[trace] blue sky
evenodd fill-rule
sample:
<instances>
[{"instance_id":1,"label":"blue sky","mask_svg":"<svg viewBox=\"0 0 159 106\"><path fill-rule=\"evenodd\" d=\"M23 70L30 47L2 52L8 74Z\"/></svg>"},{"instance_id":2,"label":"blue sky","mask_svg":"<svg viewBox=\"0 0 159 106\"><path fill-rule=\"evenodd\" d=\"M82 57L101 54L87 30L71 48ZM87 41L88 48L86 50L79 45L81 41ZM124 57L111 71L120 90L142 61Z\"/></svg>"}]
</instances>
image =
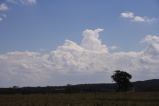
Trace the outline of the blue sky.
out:
<instances>
[{"instance_id":1,"label":"blue sky","mask_svg":"<svg viewBox=\"0 0 159 106\"><path fill-rule=\"evenodd\" d=\"M132 22L128 20L121 17L120 13L127 11L130 11L140 16L146 16L152 18L159 18L159 1L155 0L139 0L141 1L136 0L130 1L132 0L118 0L120 1L112 0L75 0L77 1L71 0L46 0L48 1L41 0L37 0L36 4L30 5L23 5L19 3L15 4L7 3L9 9L0 13L8 15L4 20L0 22L0 51L1 53L20 50L21 51L27 50L38 51L41 49L45 50L49 50L56 49L57 46L63 43L65 39L70 39L79 43L82 38L81 34L83 30L88 29L102 28L105 29L101 34L102 41L108 45L115 45L119 46L123 50L140 50L138 43L145 35L150 34L159 34L159 22L157 21L151 23L141 22ZM7 2L4 0L0 1L2 3Z\"/></svg>"},{"instance_id":2,"label":"blue sky","mask_svg":"<svg viewBox=\"0 0 159 106\"><path fill-rule=\"evenodd\" d=\"M133 77L132 81L140 80L155 79L159 78L159 23L159 0L0 0L0 87L8 87L16 85L19 86L35 86L60 85L86 83L102 83L106 82L108 83L112 82L110 76L113 74L114 70L121 70L129 72Z\"/></svg>"}]
</instances>

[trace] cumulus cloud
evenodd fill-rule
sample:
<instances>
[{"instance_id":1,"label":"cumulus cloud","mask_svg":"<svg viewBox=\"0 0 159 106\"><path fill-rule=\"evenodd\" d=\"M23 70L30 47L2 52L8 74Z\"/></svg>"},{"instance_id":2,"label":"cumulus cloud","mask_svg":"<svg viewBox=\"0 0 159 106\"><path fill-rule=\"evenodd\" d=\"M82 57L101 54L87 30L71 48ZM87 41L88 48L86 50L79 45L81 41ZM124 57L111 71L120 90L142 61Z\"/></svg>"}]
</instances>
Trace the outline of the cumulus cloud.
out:
<instances>
[{"instance_id":1,"label":"cumulus cloud","mask_svg":"<svg viewBox=\"0 0 159 106\"><path fill-rule=\"evenodd\" d=\"M8 10L8 6L4 3L1 3L0 6L0 12L3 12Z\"/></svg>"},{"instance_id":2,"label":"cumulus cloud","mask_svg":"<svg viewBox=\"0 0 159 106\"><path fill-rule=\"evenodd\" d=\"M155 58L158 59L158 58L155 57L158 57L159 55L159 37L155 35L147 35L143 41L144 42L148 44L147 48L145 50L145 54L151 55L151 57L154 57L154 60Z\"/></svg>"},{"instance_id":3,"label":"cumulus cloud","mask_svg":"<svg viewBox=\"0 0 159 106\"><path fill-rule=\"evenodd\" d=\"M99 38L99 32L103 31L103 29L99 29L91 30L88 29L84 31L83 34L83 39L81 43L81 46L86 49L89 50L93 51L98 52L98 51L106 53L108 52L106 45L105 44L104 46Z\"/></svg>"},{"instance_id":4,"label":"cumulus cloud","mask_svg":"<svg viewBox=\"0 0 159 106\"><path fill-rule=\"evenodd\" d=\"M120 15L124 18L133 18L134 17L134 13L132 12L122 12Z\"/></svg>"},{"instance_id":5,"label":"cumulus cloud","mask_svg":"<svg viewBox=\"0 0 159 106\"><path fill-rule=\"evenodd\" d=\"M83 38L80 44L69 40L66 40L63 45L57 47L57 49L46 53L35 52L27 51L21 52L17 51L0 54L0 86L11 86L15 85L22 86L34 86L59 85L63 85L69 83L73 84L82 83L110 82L111 82L110 76L114 70L118 69L127 71L133 75L133 80L143 80L153 78L158 78L159 76L158 72L159 68L158 63L159 65L159 36L153 35L147 35L141 42L148 44L144 49L140 51L136 51L124 52L123 51L117 52L112 52L107 45L102 43L99 34L104 29L96 29L94 30L88 29L83 32Z\"/></svg>"},{"instance_id":6,"label":"cumulus cloud","mask_svg":"<svg viewBox=\"0 0 159 106\"><path fill-rule=\"evenodd\" d=\"M120 16L124 18L130 19L131 21L138 22L152 22L157 19L153 18L151 18L144 16L138 16L133 13L134 12L127 11L125 12L120 13Z\"/></svg>"}]
</instances>

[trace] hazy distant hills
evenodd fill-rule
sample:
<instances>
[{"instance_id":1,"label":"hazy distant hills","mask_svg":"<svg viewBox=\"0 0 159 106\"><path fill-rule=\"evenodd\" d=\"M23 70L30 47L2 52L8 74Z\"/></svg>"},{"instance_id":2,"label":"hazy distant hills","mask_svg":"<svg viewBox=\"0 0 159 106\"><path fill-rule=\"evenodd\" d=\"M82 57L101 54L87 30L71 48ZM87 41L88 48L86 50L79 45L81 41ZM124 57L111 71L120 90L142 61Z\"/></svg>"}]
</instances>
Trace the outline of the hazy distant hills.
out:
<instances>
[{"instance_id":1,"label":"hazy distant hills","mask_svg":"<svg viewBox=\"0 0 159 106\"><path fill-rule=\"evenodd\" d=\"M141 81L133 82L134 87L136 91L159 91L159 79L150 79L152 80Z\"/></svg>"},{"instance_id":2,"label":"hazy distant hills","mask_svg":"<svg viewBox=\"0 0 159 106\"><path fill-rule=\"evenodd\" d=\"M104 83L100 84L81 84L75 85L59 86L55 86L39 87L24 87L20 88L16 87L10 88L0 88L0 94L18 94L16 93L24 94L41 93L68 93L85 92L106 92L115 91L116 85L117 84L112 83L108 84ZM138 91L143 92L141 91L146 91L150 92L159 91L159 79L151 79L153 80L139 81L133 82L133 91Z\"/></svg>"}]
</instances>

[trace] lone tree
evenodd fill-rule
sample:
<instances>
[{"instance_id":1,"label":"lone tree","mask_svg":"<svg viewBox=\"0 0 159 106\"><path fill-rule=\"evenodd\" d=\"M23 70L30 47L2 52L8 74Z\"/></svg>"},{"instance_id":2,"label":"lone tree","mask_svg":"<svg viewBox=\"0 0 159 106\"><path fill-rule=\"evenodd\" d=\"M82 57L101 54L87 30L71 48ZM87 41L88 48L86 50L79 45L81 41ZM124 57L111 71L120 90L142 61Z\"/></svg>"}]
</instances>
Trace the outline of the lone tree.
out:
<instances>
[{"instance_id":1,"label":"lone tree","mask_svg":"<svg viewBox=\"0 0 159 106\"><path fill-rule=\"evenodd\" d=\"M123 71L117 70L115 72L111 77L117 84L117 91L127 91L132 87L132 83L131 85L130 79L133 77L128 73Z\"/></svg>"}]
</instances>

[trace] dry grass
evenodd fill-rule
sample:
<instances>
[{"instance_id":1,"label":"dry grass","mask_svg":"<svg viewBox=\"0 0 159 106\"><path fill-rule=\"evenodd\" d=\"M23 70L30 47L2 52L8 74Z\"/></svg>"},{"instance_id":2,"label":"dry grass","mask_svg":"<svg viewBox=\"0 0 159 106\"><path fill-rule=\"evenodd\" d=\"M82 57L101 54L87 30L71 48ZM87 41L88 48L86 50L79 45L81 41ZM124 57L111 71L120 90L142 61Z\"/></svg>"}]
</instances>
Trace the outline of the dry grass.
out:
<instances>
[{"instance_id":1,"label":"dry grass","mask_svg":"<svg viewBox=\"0 0 159 106\"><path fill-rule=\"evenodd\" d=\"M113 92L115 93L82 93L64 94L38 94L22 95L18 94L16 95L0 95L0 106L159 106L159 92L135 92L121 93L117 93Z\"/></svg>"}]
</instances>

